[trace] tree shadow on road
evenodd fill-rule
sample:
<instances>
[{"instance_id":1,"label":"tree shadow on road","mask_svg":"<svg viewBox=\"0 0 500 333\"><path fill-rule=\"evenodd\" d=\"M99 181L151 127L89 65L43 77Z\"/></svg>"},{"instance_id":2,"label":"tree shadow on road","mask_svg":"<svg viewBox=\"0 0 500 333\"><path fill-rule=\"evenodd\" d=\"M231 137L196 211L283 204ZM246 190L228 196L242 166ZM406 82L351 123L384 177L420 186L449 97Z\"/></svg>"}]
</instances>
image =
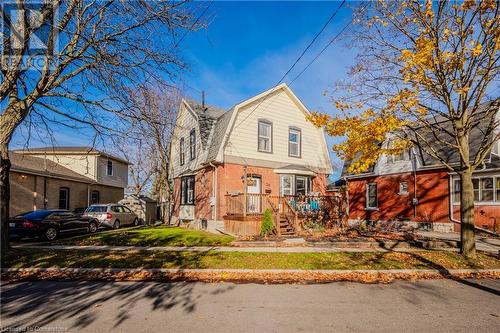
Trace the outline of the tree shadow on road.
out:
<instances>
[{"instance_id":1,"label":"tree shadow on road","mask_svg":"<svg viewBox=\"0 0 500 333\"><path fill-rule=\"evenodd\" d=\"M438 271L440 275L444 277L452 280L464 285L488 292L498 296L500 296L500 290L496 289L468 280L452 275L450 271L445 267L437 262L423 256L417 252L412 251L404 252L404 253L425 264L429 269L433 269ZM374 262L383 262L383 259L386 254L390 253L399 252L395 250L398 246L401 241L397 241L390 246L387 246L384 240L376 240L380 248L386 251L377 255L378 258ZM475 268L476 266L475 262L469 259L465 259L470 267ZM426 251L432 251L431 249Z\"/></svg>"},{"instance_id":2,"label":"tree shadow on road","mask_svg":"<svg viewBox=\"0 0 500 333\"><path fill-rule=\"evenodd\" d=\"M204 294L195 290L195 283L186 282L168 283L144 282L87 282L77 281L63 282L45 281L35 283L27 282L15 283L2 286L1 305L2 322L9 322L9 327L48 326L62 320L72 320L72 326L67 329L82 329L90 325L102 315L101 308L104 303L112 301L117 307L117 313L113 319L113 327L116 328L129 320L134 307L145 300L150 307L150 311L166 311L179 307L186 313L195 312L197 302ZM223 293L233 289L234 285L225 285L217 288L214 292Z\"/></svg>"}]
</instances>

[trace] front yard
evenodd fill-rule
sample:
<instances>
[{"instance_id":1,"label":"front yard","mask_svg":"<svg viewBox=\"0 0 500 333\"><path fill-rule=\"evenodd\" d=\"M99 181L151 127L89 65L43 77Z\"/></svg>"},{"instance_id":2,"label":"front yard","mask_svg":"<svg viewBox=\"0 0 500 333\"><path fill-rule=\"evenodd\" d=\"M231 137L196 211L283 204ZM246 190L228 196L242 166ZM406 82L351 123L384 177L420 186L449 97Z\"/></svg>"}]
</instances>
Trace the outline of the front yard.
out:
<instances>
[{"instance_id":1,"label":"front yard","mask_svg":"<svg viewBox=\"0 0 500 333\"><path fill-rule=\"evenodd\" d=\"M147 227L132 229L123 229L100 232L92 235L83 235L60 240L52 243L58 245L79 245L77 246L92 245L125 246L226 246L235 239L233 237L224 235L218 235L198 230L190 230L185 228L161 226L155 227Z\"/></svg>"},{"instance_id":2,"label":"front yard","mask_svg":"<svg viewBox=\"0 0 500 333\"><path fill-rule=\"evenodd\" d=\"M346 252L324 253L300 253L218 252L214 251L198 252L183 251L175 252L151 251L96 251L29 249L18 249L11 250L9 254L5 256L4 267L22 268L33 267L110 268L192 268L201 269L205 268L246 269L306 269L310 270L329 269L449 269L471 268L478 269L492 268L496 269L500 268L500 260L485 254L478 254L477 259L471 261L454 252L442 251L418 251L409 253L397 252Z\"/></svg>"}]
</instances>

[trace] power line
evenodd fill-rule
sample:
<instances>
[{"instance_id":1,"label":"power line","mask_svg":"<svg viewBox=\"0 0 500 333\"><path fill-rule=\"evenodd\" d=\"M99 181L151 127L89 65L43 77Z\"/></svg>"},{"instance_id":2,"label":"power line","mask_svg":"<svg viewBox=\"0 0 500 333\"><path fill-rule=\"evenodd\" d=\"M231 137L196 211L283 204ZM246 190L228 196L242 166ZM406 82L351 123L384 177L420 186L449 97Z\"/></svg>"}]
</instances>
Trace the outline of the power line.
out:
<instances>
[{"instance_id":1,"label":"power line","mask_svg":"<svg viewBox=\"0 0 500 333\"><path fill-rule=\"evenodd\" d=\"M332 14L327 21L316 35L308 45L297 59L284 75L282 77L278 82L276 85L279 85L283 80L293 69L300 60L309 49L316 40L325 29L332 20L343 6L347 0L343 0L343 1L339 6Z\"/></svg>"},{"instance_id":2,"label":"power line","mask_svg":"<svg viewBox=\"0 0 500 333\"><path fill-rule=\"evenodd\" d=\"M211 6L213 2L213 0L211 0L209 4L208 5L196 19L190 27L179 40L175 43L174 48L178 46L183 40L192 30L195 26L205 14Z\"/></svg>"},{"instance_id":3,"label":"power line","mask_svg":"<svg viewBox=\"0 0 500 333\"><path fill-rule=\"evenodd\" d=\"M315 36L292 65L285 73L280 79L273 87L270 92L271 94L276 88L285 78L293 69L304 55L309 49L337 14L343 6L347 0L343 0L339 7L335 10L321 29ZM266 99L262 99L248 115L243 120L238 123L235 127L236 128L242 123L247 120L249 116L253 114L256 110L263 102Z\"/></svg>"},{"instance_id":4,"label":"power line","mask_svg":"<svg viewBox=\"0 0 500 333\"><path fill-rule=\"evenodd\" d=\"M329 47L343 34L352 23L354 21L350 20L339 33L332 38L318 54L314 57L298 75L294 77L294 79L289 83L290 85L300 77L326 50ZM361 9L364 9L368 6L366 5Z\"/></svg>"}]
</instances>

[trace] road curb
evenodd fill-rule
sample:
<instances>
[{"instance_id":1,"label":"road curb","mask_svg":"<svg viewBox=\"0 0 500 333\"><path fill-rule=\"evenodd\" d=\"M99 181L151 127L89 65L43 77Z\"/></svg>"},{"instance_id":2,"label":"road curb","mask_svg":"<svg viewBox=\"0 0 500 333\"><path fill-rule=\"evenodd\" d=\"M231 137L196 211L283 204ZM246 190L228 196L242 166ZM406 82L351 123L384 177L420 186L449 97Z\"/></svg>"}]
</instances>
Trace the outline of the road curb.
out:
<instances>
[{"instance_id":1,"label":"road curb","mask_svg":"<svg viewBox=\"0 0 500 333\"><path fill-rule=\"evenodd\" d=\"M170 246L162 247L126 246L88 245L84 246L70 245L53 245L49 246L29 245L16 245L12 248L25 249L63 250L101 251L135 251L180 252L184 251L189 252L206 252L210 251L221 252L252 252L275 253L324 253L347 252L413 252L424 251L427 249L421 248L399 248L391 249L389 248L375 247L364 248L360 247L353 248L345 247L337 247L331 246L327 247L313 246L306 246L302 247L298 246L274 247L269 246L255 247L220 247L200 246L190 247ZM458 249L449 248L434 248L433 250L456 252Z\"/></svg>"},{"instance_id":2,"label":"road curb","mask_svg":"<svg viewBox=\"0 0 500 333\"><path fill-rule=\"evenodd\" d=\"M260 270L244 269L150 269L133 268L129 269L109 268L52 268L2 268L2 279L8 281L45 280L85 280L108 281L189 281L212 282L261 283L302 283L306 284L345 281L368 283L389 283L396 280L441 279L487 278L500 279L500 269L452 269L448 270L420 269L357 270L302 270L264 269Z\"/></svg>"}]
</instances>

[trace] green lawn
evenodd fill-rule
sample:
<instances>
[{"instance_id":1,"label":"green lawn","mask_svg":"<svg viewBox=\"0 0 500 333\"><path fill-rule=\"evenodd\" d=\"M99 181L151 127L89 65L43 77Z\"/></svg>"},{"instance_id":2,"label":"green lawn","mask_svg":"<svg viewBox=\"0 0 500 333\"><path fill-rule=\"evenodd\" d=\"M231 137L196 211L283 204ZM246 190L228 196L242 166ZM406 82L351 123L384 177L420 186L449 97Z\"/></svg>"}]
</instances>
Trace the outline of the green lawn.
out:
<instances>
[{"instance_id":1,"label":"green lawn","mask_svg":"<svg viewBox=\"0 0 500 333\"><path fill-rule=\"evenodd\" d=\"M159 226L155 227L148 227L133 229L125 229L100 232L92 235L86 235L63 239L53 243L59 245L99 245L122 246L222 246L227 245L235 239L232 236L218 235L198 230L192 230L176 227Z\"/></svg>"},{"instance_id":2,"label":"green lawn","mask_svg":"<svg viewBox=\"0 0 500 333\"><path fill-rule=\"evenodd\" d=\"M492 256L481 254L473 261L468 261L457 253L442 251L421 251L409 253L393 252L349 252L327 253L256 253L234 252L217 252L213 251L203 252L117 251L48 250L38 249L13 249L5 257L4 267L69 267L76 268L80 267L95 268L237 268L260 269L404 269L417 268L421 269L488 268L500 268L500 261Z\"/></svg>"}]
</instances>

